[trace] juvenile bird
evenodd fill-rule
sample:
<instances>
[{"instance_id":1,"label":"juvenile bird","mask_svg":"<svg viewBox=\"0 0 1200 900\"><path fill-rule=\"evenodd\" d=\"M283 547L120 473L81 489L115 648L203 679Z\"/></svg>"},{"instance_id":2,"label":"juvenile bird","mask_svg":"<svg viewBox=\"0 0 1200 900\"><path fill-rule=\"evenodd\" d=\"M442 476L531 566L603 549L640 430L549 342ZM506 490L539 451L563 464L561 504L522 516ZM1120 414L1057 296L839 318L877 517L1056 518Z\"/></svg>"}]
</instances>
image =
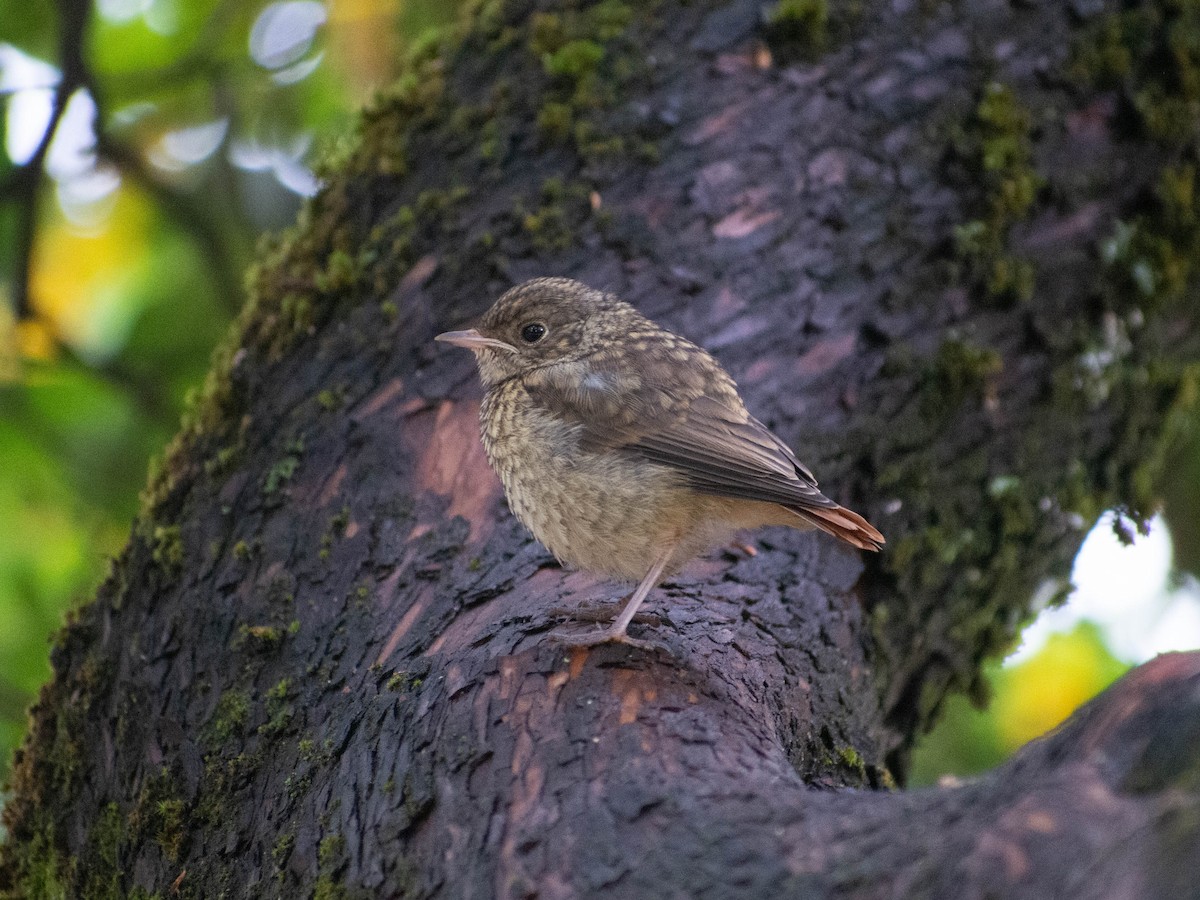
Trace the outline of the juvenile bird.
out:
<instances>
[{"instance_id":1,"label":"juvenile bird","mask_svg":"<svg viewBox=\"0 0 1200 900\"><path fill-rule=\"evenodd\" d=\"M627 627L651 589L693 557L729 539L739 529L773 525L822 530L864 550L878 550L885 539L865 518L822 495L811 473L779 438L747 412L732 378L707 351L653 323L621 299L567 278L536 278L511 289L497 300L475 329L442 333L436 340L473 350L485 391L480 414L484 447L516 517L562 562L589 572L639 582L610 628L561 639L578 646L614 641L646 646L626 635Z\"/></svg>"}]
</instances>

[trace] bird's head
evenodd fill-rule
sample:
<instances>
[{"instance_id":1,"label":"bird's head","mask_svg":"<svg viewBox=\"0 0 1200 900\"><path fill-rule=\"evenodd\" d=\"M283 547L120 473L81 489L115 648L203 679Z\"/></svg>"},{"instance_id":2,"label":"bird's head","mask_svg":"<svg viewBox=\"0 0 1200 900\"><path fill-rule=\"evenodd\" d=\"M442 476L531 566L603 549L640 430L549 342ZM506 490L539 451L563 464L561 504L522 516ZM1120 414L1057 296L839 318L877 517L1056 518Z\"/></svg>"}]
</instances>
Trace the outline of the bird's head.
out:
<instances>
[{"instance_id":1,"label":"bird's head","mask_svg":"<svg viewBox=\"0 0 1200 900\"><path fill-rule=\"evenodd\" d=\"M585 358L627 333L629 327L643 320L634 308L614 297L568 278L537 278L514 287L501 296L481 319L477 328L440 334L434 339L472 350L475 354L482 381L486 387L544 366Z\"/></svg>"}]
</instances>

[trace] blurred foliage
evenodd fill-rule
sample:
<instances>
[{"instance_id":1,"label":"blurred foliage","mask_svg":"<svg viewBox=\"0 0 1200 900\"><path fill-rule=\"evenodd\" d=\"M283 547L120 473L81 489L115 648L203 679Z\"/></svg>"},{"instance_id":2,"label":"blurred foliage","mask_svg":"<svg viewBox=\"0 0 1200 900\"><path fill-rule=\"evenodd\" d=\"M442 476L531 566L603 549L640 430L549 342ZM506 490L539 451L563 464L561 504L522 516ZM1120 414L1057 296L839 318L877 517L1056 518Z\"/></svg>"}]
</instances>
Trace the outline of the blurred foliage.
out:
<instances>
[{"instance_id":1,"label":"blurred foliage","mask_svg":"<svg viewBox=\"0 0 1200 900\"><path fill-rule=\"evenodd\" d=\"M404 43L456 16L458 3L445 0L250 0L58 0L51 2L0 1L0 410L0 626L0 779L25 727L25 710L49 674L48 641L68 609L90 595L125 542L150 460L176 430L186 393L201 383L212 349L242 302L242 275L259 232L291 222L305 193L315 190L312 160L352 124L356 109L375 88L391 80ZM73 51L71 22L83 23Z\"/></svg>"},{"instance_id":2,"label":"blurred foliage","mask_svg":"<svg viewBox=\"0 0 1200 900\"><path fill-rule=\"evenodd\" d=\"M985 675L992 688L992 698L986 709L978 709L963 695L951 696L937 726L920 742L914 754L910 782L914 786L930 784L947 775L963 776L977 773L996 766L1022 745L1058 725L1083 703L1091 699L1128 670L1129 665L1117 659L1107 647L1099 627L1083 620L1070 632L1051 635L1040 650L1022 662L1004 668L998 660L985 666Z\"/></svg>"},{"instance_id":3,"label":"blurred foliage","mask_svg":"<svg viewBox=\"0 0 1200 900\"><path fill-rule=\"evenodd\" d=\"M457 16L460 0L0 0L0 438L0 616L0 778L24 727L25 709L49 673L47 640L68 608L90 595L127 537L148 462L176 429L185 394L201 382L210 352L242 301L241 278L259 232L291 222L303 194L316 189L311 164L323 142L335 142L375 87L391 80L404 46ZM917 753L915 781L985 768L1099 690L1121 670L1094 630L1081 626L1017 669L992 668L997 702L986 716L954 698L945 719ZM1175 470L1188 474L1166 490L1182 511L1200 506L1200 441ZM1189 543L1178 556L1193 565L1200 556L1200 531L1188 515L1172 529Z\"/></svg>"}]
</instances>

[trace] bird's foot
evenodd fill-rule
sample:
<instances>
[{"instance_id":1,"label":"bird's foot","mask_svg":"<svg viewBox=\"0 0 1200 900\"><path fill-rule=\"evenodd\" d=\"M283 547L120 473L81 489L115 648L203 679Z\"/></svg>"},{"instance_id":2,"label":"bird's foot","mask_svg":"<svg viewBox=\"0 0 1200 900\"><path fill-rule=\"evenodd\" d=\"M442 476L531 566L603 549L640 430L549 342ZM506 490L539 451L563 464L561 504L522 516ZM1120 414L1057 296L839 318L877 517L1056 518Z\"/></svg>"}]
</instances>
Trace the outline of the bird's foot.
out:
<instances>
[{"instance_id":1,"label":"bird's foot","mask_svg":"<svg viewBox=\"0 0 1200 900\"><path fill-rule=\"evenodd\" d=\"M639 640L631 637L623 630L619 632L610 628L581 633L560 629L555 630L548 635L550 639L570 647L589 647L607 643L623 643L641 649L649 651L661 649L663 645L650 641Z\"/></svg>"}]
</instances>

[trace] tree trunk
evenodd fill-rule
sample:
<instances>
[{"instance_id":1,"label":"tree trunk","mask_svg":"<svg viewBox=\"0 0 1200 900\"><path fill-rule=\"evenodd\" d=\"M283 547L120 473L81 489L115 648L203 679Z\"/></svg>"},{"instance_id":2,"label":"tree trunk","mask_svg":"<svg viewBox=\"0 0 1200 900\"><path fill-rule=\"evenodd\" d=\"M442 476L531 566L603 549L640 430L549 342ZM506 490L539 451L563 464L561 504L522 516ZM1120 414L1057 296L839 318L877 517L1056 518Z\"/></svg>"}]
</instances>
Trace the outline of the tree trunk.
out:
<instances>
[{"instance_id":1,"label":"tree trunk","mask_svg":"<svg viewBox=\"0 0 1200 900\"><path fill-rule=\"evenodd\" d=\"M1193 896L1200 838L1200 654L1167 656L1143 667L995 773L963 785L901 793L908 750L950 690L977 690L981 660L1009 645L1036 605L1061 594L1084 530L1110 505L1147 510L1175 428L1193 401L1196 259L1195 12L1190 4L969 4L688 2L582 3L484 2L460 32L416 53L409 74L367 114L350 150L327 164L326 186L294 231L260 252L249 304L148 492L129 545L96 598L65 628L10 789L0 883L10 896L356 897ZM478 443L478 383L468 354L435 348L431 336L477 315L510 283L537 274L567 274L613 291L714 352L738 380L751 410L797 449L830 495L867 515L889 538L883 555L867 560L819 534L762 531L756 557L733 552L698 561L651 596L640 632L665 645L653 653L617 645L567 651L546 639L558 608L616 596L619 587L565 572L512 520Z\"/></svg>"}]
</instances>

